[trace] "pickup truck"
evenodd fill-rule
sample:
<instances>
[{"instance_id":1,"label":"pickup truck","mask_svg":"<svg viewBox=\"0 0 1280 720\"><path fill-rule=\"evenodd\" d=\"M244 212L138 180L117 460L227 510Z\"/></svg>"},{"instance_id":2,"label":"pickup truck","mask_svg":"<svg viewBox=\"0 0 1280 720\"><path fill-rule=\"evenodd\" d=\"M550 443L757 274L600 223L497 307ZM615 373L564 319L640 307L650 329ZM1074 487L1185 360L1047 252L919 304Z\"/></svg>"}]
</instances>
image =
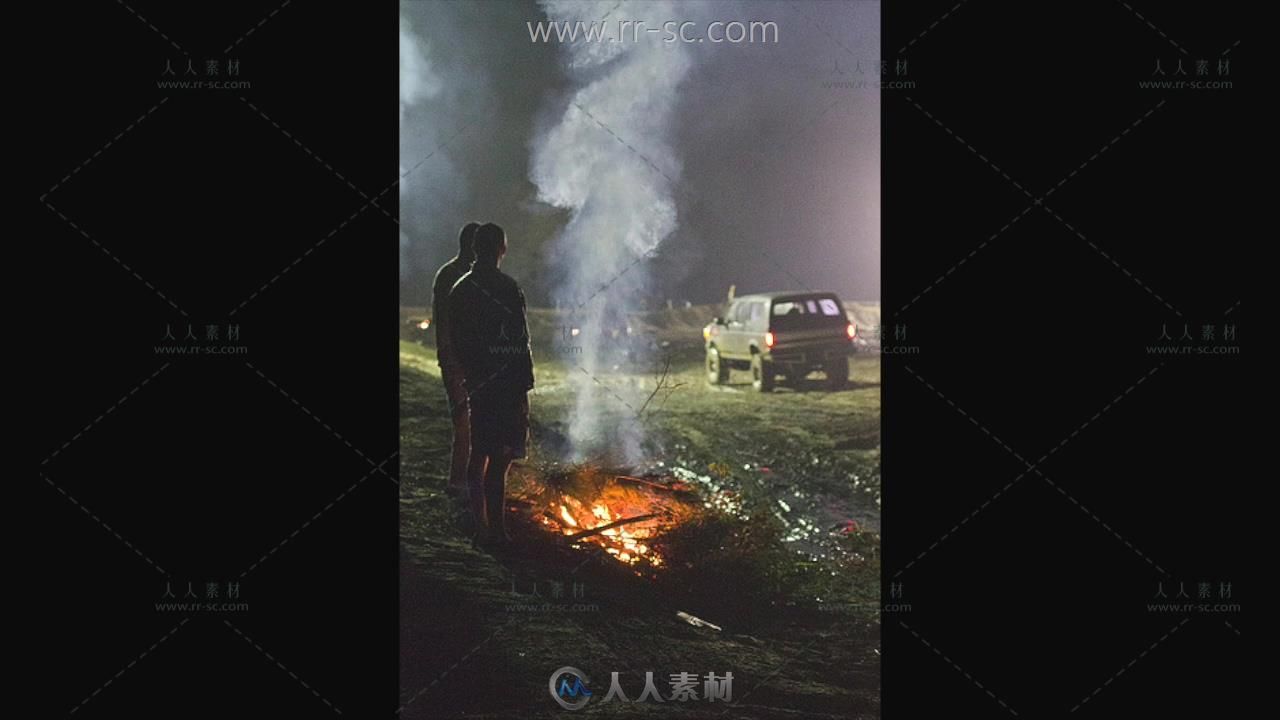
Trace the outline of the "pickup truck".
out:
<instances>
[{"instance_id":1,"label":"pickup truck","mask_svg":"<svg viewBox=\"0 0 1280 720\"><path fill-rule=\"evenodd\" d=\"M717 317L703 329L706 358L706 373L709 384L718 385L728 383L731 368L751 369L753 390L771 392L779 375L795 387L810 371L819 370L825 373L829 389L841 389L848 383L848 357L854 350L856 327L848 318L838 297L830 292L777 292L742 296L733 301L724 317Z\"/></svg>"}]
</instances>

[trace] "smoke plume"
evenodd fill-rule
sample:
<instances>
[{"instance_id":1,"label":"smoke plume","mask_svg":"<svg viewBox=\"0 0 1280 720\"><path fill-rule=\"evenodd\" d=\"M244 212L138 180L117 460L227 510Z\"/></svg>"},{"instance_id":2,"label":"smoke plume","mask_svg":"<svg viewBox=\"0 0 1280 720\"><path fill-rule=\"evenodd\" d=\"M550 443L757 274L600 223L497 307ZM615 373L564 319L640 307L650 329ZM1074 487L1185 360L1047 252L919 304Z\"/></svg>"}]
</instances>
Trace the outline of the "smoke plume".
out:
<instances>
[{"instance_id":1,"label":"smoke plume","mask_svg":"<svg viewBox=\"0 0 1280 720\"><path fill-rule=\"evenodd\" d=\"M676 230L678 221L673 191L681 169L670 133L678 89L693 62L686 48L644 36L637 42L576 42L563 45L563 65L573 85L561 103L559 120L534 140L530 175L541 201L570 211L570 220L549 248L549 259L562 276L553 296L559 306L572 312L582 351L567 358L580 366L568 374L577 400L567 419L570 440L577 456L611 450L631 460L638 458L642 438L638 421L602 427L603 413L634 412L644 400L637 388L630 398L625 389L606 386L610 354L618 350L611 331L626 327L626 311L640 307L650 280L644 259ZM678 16L672 2L626 2L613 11L619 17L642 19L652 28ZM542 0L548 20L572 22L583 18L583 3L568 0Z\"/></svg>"},{"instance_id":2,"label":"smoke plume","mask_svg":"<svg viewBox=\"0 0 1280 720\"><path fill-rule=\"evenodd\" d=\"M471 108L457 99L461 94L477 94L482 87L474 75L444 43L453 32L452 18L446 7L435 8L436 3L402 2L399 24L399 104L400 138L399 160L400 250L402 280L434 271L434 267L424 267L422 253L433 246L443 254L455 251L456 228L460 226L457 206L468 193L468 180L453 155L454 147L444 147L450 136L463 126L460 116Z\"/></svg>"},{"instance_id":3,"label":"smoke plume","mask_svg":"<svg viewBox=\"0 0 1280 720\"><path fill-rule=\"evenodd\" d=\"M406 108L424 99L438 95L441 89L441 80L432 70L426 51L425 43L415 34L407 18L401 17L399 25L399 106L401 123L404 119Z\"/></svg>"}]
</instances>

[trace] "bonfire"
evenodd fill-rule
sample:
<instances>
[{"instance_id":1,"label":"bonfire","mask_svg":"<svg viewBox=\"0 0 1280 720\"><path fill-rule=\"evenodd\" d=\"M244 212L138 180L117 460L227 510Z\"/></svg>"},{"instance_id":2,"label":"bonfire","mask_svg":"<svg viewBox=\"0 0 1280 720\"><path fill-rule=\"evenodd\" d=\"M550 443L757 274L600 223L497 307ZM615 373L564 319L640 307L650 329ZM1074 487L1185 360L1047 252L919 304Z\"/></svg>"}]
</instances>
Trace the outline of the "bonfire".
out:
<instances>
[{"instance_id":1,"label":"bonfire","mask_svg":"<svg viewBox=\"0 0 1280 720\"><path fill-rule=\"evenodd\" d=\"M671 477L637 477L589 465L536 472L518 485L516 496L520 505L528 509L531 520L577 549L599 548L617 562L641 568L659 568L665 560L652 543L665 529L679 523L697 511L696 498L687 485Z\"/></svg>"}]
</instances>

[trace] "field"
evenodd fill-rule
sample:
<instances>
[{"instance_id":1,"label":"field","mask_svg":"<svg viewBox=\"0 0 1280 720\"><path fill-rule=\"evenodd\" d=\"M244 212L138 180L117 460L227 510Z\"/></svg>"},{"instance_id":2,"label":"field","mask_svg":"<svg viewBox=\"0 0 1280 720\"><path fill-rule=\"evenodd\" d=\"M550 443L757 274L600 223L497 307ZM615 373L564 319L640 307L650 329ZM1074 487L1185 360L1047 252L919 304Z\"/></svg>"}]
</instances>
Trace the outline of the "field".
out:
<instances>
[{"instance_id":1,"label":"field","mask_svg":"<svg viewBox=\"0 0 1280 720\"><path fill-rule=\"evenodd\" d=\"M648 398L644 404L607 400L600 409L608 423L642 422L645 462L626 472L674 475L687 480L705 506L662 541L667 564L643 573L600 554L569 549L535 525L515 525L516 550L496 556L472 548L461 526L460 508L444 495L450 427L433 348L415 338L409 312L401 334L401 696L403 717L548 717L562 712L547 693L551 672L567 664L588 672L593 699L580 714L642 718L670 712L688 717L785 718L879 717L879 355L868 353L850 358L851 384L844 392L825 392L819 381L767 395L753 394L744 372L722 388L706 385L695 324L707 315L695 309L636 321L660 351L640 366L623 365L593 379L624 397ZM548 475L579 470L565 458L564 420L572 405L569 376L578 371L572 351L537 351L531 453L512 473L513 486L542 482ZM672 672L733 674L732 708L722 701L601 703L615 670L628 697L635 701L650 670L665 697ZM560 322L551 311L530 311L534 348L554 348ZM681 611L722 628L693 625L676 615Z\"/></svg>"}]
</instances>

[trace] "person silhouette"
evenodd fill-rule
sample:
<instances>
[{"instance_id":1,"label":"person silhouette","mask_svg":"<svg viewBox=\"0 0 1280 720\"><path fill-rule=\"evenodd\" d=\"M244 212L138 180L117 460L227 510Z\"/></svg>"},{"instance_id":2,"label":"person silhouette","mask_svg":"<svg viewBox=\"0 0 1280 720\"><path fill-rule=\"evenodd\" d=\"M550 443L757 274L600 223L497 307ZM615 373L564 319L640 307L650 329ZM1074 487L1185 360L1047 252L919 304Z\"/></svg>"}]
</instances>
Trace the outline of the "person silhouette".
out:
<instances>
[{"instance_id":1,"label":"person silhouette","mask_svg":"<svg viewBox=\"0 0 1280 720\"><path fill-rule=\"evenodd\" d=\"M470 451L467 474L469 503L475 524L477 544L502 545L511 541L506 531L504 505L506 476L512 461L525 456L529 425L528 393L534 386L533 364L526 315L526 301L517 281L498 269L508 247L504 230L496 224L487 223L476 230L474 241L475 257L474 267L454 284L447 301L451 339L463 371L471 420Z\"/></svg>"},{"instance_id":2,"label":"person silhouette","mask_svg":"<svg viewBox=\"0 0 1280 720\"><path fill-rule=\"evenodd\" d=\"M462 366L455 353L449 328L448 296L457 280L469 271L474 260L474 235L480 224L476 222L469 222L460 230L458 254L439 268L434 278L432 290L432 312L436 333L437 356L450 410L452 422L451 463L445 492L451 496L465 495L467 469L470 453L469 442L470 430L468 398L464 387Z\"/></svg>"}]
</instances>

